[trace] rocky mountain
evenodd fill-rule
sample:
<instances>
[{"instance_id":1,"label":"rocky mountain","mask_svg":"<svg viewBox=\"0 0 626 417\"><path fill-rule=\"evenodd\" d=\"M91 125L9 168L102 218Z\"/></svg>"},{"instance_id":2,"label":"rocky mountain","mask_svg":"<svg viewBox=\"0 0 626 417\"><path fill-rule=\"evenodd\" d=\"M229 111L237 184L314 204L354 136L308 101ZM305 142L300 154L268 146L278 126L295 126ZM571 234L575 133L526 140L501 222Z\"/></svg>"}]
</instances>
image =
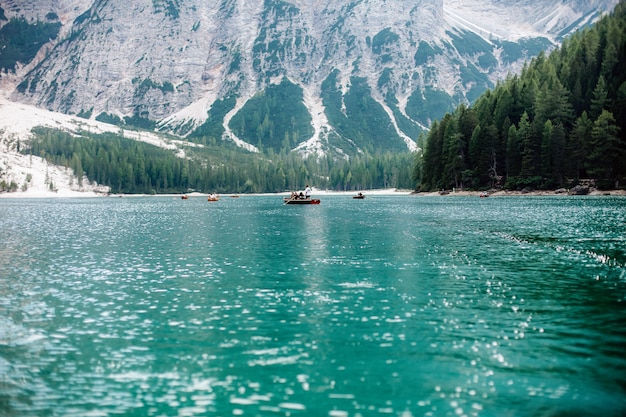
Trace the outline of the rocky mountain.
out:
<instances>
[{"instance_id":1,"label":"rocky mountain","mask_svg":"<svg viewBox=\"0 0 626 417\"><path fill-rule=\"evenodd\" d=\"M348 155L365 150L415 149L417 136L435 119L462 102L470 102L509 73L518 71L526 59L558 44L562 38L613 9L619 0L536 1L488 0L267 0L255 2L231 0L0 0L0 86L11 100L84 118L163 131L197 142L225 139L251 150L297 150L304 153L325 152Z\"/></svg>"}]
</instances>

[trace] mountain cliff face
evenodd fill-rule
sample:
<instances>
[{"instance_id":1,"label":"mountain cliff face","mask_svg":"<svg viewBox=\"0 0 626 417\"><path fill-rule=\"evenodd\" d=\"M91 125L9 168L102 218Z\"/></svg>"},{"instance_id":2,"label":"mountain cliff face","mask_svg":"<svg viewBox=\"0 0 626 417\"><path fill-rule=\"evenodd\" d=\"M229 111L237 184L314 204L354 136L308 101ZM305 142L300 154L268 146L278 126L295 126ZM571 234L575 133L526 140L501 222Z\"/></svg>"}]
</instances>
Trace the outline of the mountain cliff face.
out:
<instances>
[{"instance_id":1,"label":"mountain cliff face","mask_svg":"<svg viewBox=\"0 0 626 417\"><path fill-rule=\"evenodd\" d=\"M0 24L4 31L15 19L22 18L31 25L48 22L61 25L57 36L49 41L31 61L18 63L13 71L5 68L3 87L13 100L80 117L167 131L198 142L226 138L251 150L266 149L351 154L365 150L414 148L418 134L435 119L462 102L469 102L508 73L519 70L524 60L559 43L563 37L612 9L619 0L538 1L478 0L471 2L460 0L267 0L256 2L240 0L88 0L0 0Z\"/></svg>"}]
</instances>

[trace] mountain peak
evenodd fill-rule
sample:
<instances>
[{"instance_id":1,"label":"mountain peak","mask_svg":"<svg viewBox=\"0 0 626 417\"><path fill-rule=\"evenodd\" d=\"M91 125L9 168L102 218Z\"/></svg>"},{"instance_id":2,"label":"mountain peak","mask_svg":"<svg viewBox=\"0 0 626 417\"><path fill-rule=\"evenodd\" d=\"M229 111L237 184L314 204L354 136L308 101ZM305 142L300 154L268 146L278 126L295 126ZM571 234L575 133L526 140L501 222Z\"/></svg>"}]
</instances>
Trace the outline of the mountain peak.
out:
<instances>
[{"instance_id":1,"label":"mountain peak","mask_svg":"<svg viewBox=\"0 0 626 417\"><path fill-rule=\"evenodd\" d=\"M175 2L168 0L107 1L88 4L78 0L19 1L0 0L7 20L0 23L4 29L12 18L23 18L28 22L58 21L62 24L57 38L49 44L49 52L34 59L18 77L11 99L55 111L110 122L166 131L200 142L208 137L230 139L251 150L287 147L304 152L338 152L346 155L364 150L414 148L418 133L459 103L470 102L508 73L518 70L524 61L542 49L552 48L567 34L613 8L618 0L559 2L484 0L469 3L461 0L419 1L352 0L312 2L271 0L254 3L227 0ZM281 112L292 112L291 118L282 117Z\"/></svg>"}]
</instances>

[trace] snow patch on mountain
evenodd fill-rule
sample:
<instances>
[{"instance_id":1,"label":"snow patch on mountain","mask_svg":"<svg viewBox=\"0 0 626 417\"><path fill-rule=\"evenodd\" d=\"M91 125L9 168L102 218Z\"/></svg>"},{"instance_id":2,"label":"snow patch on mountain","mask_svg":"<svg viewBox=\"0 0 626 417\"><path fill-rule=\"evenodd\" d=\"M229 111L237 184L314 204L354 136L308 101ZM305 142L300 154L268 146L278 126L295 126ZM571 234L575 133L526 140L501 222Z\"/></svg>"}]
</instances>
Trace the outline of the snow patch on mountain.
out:
<instances>
[{"instance_id":1,"label":"snow patch on mountain","mask_svg":"<svg viewBox=\"0 0 626 417\"><path fill-rule=\"evenodd\" d=\"M0 196L37 196L66 197L80 195L98 195L109 192L109 188L95 183L90 183L85 176L81 183L71 169L52 165L40 157L20 154L19 150L25 148L32 137L32 129L36 127L45 127L65 131L78 136L84 131L92 134L113 133L119 134L127 138L171 150L181 158L185 157L185 148L203 146L179 140L166 140L159 134L128 129L92 120L88 120L10 101L0 94L0 180L8 184L15 182L19 188L16 193L0 193Z\"/></svg>"},{"instance_id":2,"label":"snow patch on mountain","mask_svg":"<svg viewBox=\"0 0 626 417\"><path fill-rule=\"evenodd\" d=\"M166 149L178 151L180 146L199 146L185 141L175 140L166 140L160 134L144 131L139 131L131 129L124 129L117 126L97 121L50 111L33 106L10 101L0 95L0 132L3 137L18 138L27 143L32 135L31 130L36 127L45 127L65 131L79 136L81 132L88 132L94 134L115 133L127 138L151 144ZM184 151L180 150L179 156L184 156Z\"/></svg>"},{"instance_id":3,"label":"snow patch on mountain","mask_svg":"<svg viewBox=\"0 0 626 417\"><path fill-rule=\"evenodd\" d=\"M486 40L495 39L501 40L516 41L523 38L540 37L547 37L555 42L561 32L569 27L574 22L579 22L578 27L588 24L590 20L597 17L596 13L585 14L584 10L611 10L618 4L619 0L576 0L572 1L556 0L539 1L527 0L513 2L505 0L445 0L443 8L446 20L451 26L464 28L478 34Z\"/></svg>"}]
</instances>

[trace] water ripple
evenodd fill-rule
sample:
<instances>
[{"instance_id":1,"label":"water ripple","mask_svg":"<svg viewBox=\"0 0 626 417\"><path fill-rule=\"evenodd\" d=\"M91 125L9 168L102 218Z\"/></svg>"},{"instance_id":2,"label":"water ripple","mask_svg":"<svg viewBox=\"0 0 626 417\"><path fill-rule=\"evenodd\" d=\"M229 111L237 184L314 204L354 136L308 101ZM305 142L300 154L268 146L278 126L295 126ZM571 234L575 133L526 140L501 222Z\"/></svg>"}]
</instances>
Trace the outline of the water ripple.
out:
<instances>
[{"instance_id":1,"label":"water ripple","mask_svg":"<svg viewBox=\"0 0 626 417\"><path fill-rule=\"evenodd\" d=\"M209 206L202 200L162 198L0 202L0 232L4 237L0 258L0 414L68 416L158 415L409 415L460 416L600 414L615 417L625 412L626 360L623 356L626 284L625 201L617 199L485 199L383 197L355 207L351 200L328 196L319 207L288 207L273 197L246 197Z\"/></svg>"}]
</instances>

